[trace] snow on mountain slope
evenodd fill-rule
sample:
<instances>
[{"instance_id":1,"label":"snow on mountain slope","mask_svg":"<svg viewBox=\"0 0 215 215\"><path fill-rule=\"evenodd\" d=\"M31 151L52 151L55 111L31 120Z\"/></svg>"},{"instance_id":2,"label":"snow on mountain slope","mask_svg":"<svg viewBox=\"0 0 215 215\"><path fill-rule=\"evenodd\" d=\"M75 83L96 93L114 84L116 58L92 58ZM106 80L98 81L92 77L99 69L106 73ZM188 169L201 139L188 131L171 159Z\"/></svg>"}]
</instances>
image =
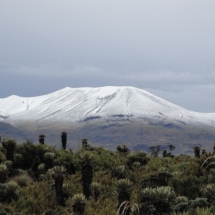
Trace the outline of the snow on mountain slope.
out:
<instances>
[{"instance_id":1,"label":"snow on mountain slope","mask_svg":"<svg viewBox=\"0 0 215 215\"><path fill-rule=\"evenodd\" d=\"M190 111L166 101L143 90L132 87L112 87L90 88L68 88L68 87L50 94L37 97L25 97L11 96L0 100L0 120L11 123L16 124L20 122L35 121L42 123L43 121L48 122L68 122L72 124L86 121L90 119L108 119L113 118L146 119L152 119L156 122L167 120L170 122L179 122L185 124L207 125L215 127L215 113L199 113Z\"/></svg>"}]
</instances>

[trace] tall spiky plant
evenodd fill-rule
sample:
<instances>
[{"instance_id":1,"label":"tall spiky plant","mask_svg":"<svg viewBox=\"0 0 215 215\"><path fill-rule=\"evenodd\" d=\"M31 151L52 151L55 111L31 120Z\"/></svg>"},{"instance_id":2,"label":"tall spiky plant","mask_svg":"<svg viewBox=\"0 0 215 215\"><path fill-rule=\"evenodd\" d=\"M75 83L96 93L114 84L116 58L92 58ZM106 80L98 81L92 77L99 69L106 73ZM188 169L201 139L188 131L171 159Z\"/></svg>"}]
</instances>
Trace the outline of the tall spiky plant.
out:
<instances>
[{"instance_id":1,"label":"tall spiky plant","mask_svg":"<svg viewBox=\"0 0 215 215\"><path fill-rule=\"evenodd\" d=\"M90 152L86 151L79 155L81 168L82 178L83 188L83 192L87 199L91 196L91 193L90 186L92 182L93 174L94 156Z\"/></svg>"},{"instance_id":2,"label":"tall spiky plant","mask_svg":"<svg viewBox=\"0 0 215 215\"><path fill-rule=\"evenodd\" d=\"M123 146L119 145L117 147L117 151L121 153L125 153L125 154L129 153L130 150L129 149L126 145L121 145Z\"/></svg>"},{"instance_id":3,"label":"tall spiky plant","mask_svg":"<svg viewBox=\"0 0 215 215\"><path fill-rule=\"evenodd\" d=\"M71 200L71 207L72 205L74 215L84 215L85 208L87 200L86 199L84 195L82 194L75 194Z\"/></svg>"},{"instance_id":4,"label":"tall spiky plant","mask_svg":"<svg viewBox=\"0 0 215 215\"><path fill-rule=\"evenodd\" d=\"M66 150L67 138L67 132L63 131L61 134L61 137L62 147L65 151Z\"/></svg>"},{"instance_id":5,"label":"tall spiky plant","mask_svg":"<svg viewBox=\"0 0 215 215\"><path fill-rule=\"evenodd\" d=\"M0 164L0 183L5 183L8 173L9 172L8 167L4 164Z\"/></svg>"},{"instance_id":6,"label":"tall spiky plant","mask_svg":"<svg viewBox=\"0 0 215 215\"><path fill-rule=\"evenodd\" d=\"M118 198L118 208L120 208L120 213L122 213L123 209L121 206L123 202L131 200L130 199L130 198L132 190L133 185L130 180L126 178L127 179L122 179L118 180L115 184L116 185L115 194L117 194ZM130 209L128 209L125 215L128 215L130 213Z\"/></svg>"},{"instance_id":7,"label":"tall spiky plant","mask_svg":"<svg viewBox=\"0 0 215 215\"><path fill-rule=\"evenodd\" d=\"M45 142L45 135L44 134L40 134L39 137L39 143L44 144Z\"/></svg>"},{"instance_id":8,"label":"tall spiky plant","mask_svg":"<svg viewBox=\"0 0 215 215\"><path fill-rule=\"evenodd\" d=\"M6 156L5 153L4 153L0 151L0 163L4 162L6 160Z\"/></svg>"},{"instance_id":9,"label":"tall spiky plant","mask_svg":"<svg viewBox=\"0 0 215 215\"><path fill-rule=\"evenodd\" d=\"M100 194L101 189L101 185L100 184L96 182L92 182L90 186L91 191L93 198L94 196L95 201L97 201Z\"/></svg>"},{"instance_id":10,"label":"tall spiky plant","mask_svg":"<svg viewBox=\"0 0 215 215\"><path fill-rule=\"evenodd\" d=\"M67 170L63 167L65 166L56 166L51 169L50 170L51 173L53 178L55 181L55 187L56 197L57 205L63 205L64 201L63 203L62 192L64 179L64 175L66 171Z\"/></svg>"},{"instance_id":11,"label":"tall spiky plant","mask_svg":"<svg viewBox=\"0 0 215 215\"><path fill-rule=\"evenodd\" d=\"M82 141L82 148L85 149L87 148L88 143L88 139L87 138L83 138Z\"/></svg>"},{"instance_id":12,"label":"tall spiky plant","mask_svg":"<svg viewBox=\"0 0 215 215\"><path fill-rule=\"evenodd\" d=\"M14 159L14 152L16 145L16 143L14 139L3 139L2 144L3 148L7 149L6 150L6 156L7 160L11 160L12 162Z\"/></svg>"},{"instance_id":13,"label":"tall spiky plant","mask_svg":"<svg viewBox=\"0 0 215 215\"><path fill-rule=\"evenodd\" d=\"M193 147L194 151L194 153L195 157L200 158L200 147L196 145L196 146Z\"/></svg>"}]
</instances>

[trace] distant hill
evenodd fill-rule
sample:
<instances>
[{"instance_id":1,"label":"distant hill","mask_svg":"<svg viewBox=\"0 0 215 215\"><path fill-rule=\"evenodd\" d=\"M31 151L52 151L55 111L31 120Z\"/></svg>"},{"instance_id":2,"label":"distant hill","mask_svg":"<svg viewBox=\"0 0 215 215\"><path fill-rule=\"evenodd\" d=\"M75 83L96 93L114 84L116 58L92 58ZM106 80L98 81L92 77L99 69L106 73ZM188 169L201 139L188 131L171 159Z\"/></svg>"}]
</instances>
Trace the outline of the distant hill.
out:
<instances>
[{"instance_id":1,"label":"distant hill","mask_svg":"<svg viewBox=\"0 0 215 215\"><path fill-rule=\"evenodd\" d=\"M26 139L27 137L27 133L24 131L20 129L16 128L9 124L4 122L0 122L0 129L1 137L4 138L13 138L20 142Z\"/></svg>"}]
</instances>

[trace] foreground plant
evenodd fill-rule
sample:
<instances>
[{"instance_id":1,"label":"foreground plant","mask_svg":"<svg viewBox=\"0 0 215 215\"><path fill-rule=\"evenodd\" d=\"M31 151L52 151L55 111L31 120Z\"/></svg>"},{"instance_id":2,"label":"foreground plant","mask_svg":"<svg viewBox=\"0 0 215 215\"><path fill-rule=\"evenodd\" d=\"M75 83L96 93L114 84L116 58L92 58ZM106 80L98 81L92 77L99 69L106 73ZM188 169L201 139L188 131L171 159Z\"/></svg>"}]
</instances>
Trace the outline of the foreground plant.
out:
<instances>
[{"instance_id":1,"label":"foreground plant","mask_svg":"<svg viewBox=\"0 0 215 215\"><path fill-rule=\"evenodd\" d=\"M18 175L14 177L10 180L12 182L16 182L20 187L24 187L33 182L33 180L30 176L25 173L21 175Z\"/></svg>"},{"instance_id":2,"label":"foreground plant","mask_svg":"<svg viewBox=\"0 0 215 215\"><path fill-rule=\"evenodd\" d=\"M84 215L86 203L87 201L84 195L82 194L75 194L72 199L69 199L67 203L68 207L71 208L72 208L74 215Z\"/></svg>"},{"instance_id":3,"label":"foreground plant","mask_svg":"<svg viewBox=\"0 0 215 215\"><path fill-rule=\"evenodd\" d=\"M6 150L6 156L7 160L11 160L12 162L14 159L14 152L16 145L16 143L14 139L3 139L2 144L3 148L7 149Z\"/></svg>"},{"instance_id":4,"label":"foreground plant","mask_svg":"<svg viewBox=\"0 0 215 215\"><path fill-rule=\"evenodd\" d=\"M120 208L120 213L122 213L123 209L121 206L123 202L131 200L130 199L131 193L133 185L130 180L126 178L127 179L121 179L116 182L116 187L115 194L117 194L118 198L118 208ZM130 209L129 208L125 214L126 215L128 215L130 213Z\"/></svg>"},{"instance_id":5,"label":"foreground plant","mask_svg":"<svg viewBox=\"0 0 215 215\"><path fill-rule=\"evenodd\" d=\"M0 200L3 202L12 202L10 201L15 200L19 197L18 196L20 189L17 183L12 181L10 182L9 182L5 184L1 185L0 189L1 193L0 196Z\"/></svg>"},{"instance_id":6,"label":"foreground plant","mask_svg":"<svg viewBox=\"0 0 215 215\"><path fill-rule=\"evenodd\" d=\"M116 167L112 169L111 173L111 177L114 178L114 177L118 179L117 180L125 178L126 171L125 170L125 165L120 165L122 166L116 166Z\"/></svg>"},{"instance_id":7,"label":"foreground plant","mask_svg":"<svg viewBox=\"0 0 215 215\"><path fill-rule=\"evenodd\" d=\"M136 204L130 205L129 201L124 201L120 206L118 209L117 214L118 215L127 215L125 214L134 215L140 215L140 212L138 204L134 203Z\"/></svg>"},{"instance_id":8,"label":"foreground plant","mask_svg":"<svg viewBox=\"0 0 215 215\"><path fill-rule=\"evenodd\" d=\"M186 212L188 209L188 198L184 196L179 196L175 199L175 203L174 210L176 212Z\"/></svg>"},{"instance_id":9,"label":"foreground plant","mask_svg":"<svg viewBox=\"0 0 215 215\"><path fill-rule=\"evenodd\" d=\"M44 155L44 163L46 164L46 168L48 169L53 167L53 162L55 158L55 153L51 152L46 152Z\"/></svg>"},{"instance_id":10,"label":"foreground plant","mask_svg":"<svg viewBox=\"0 0 215 215\"><path fill-rule=\"evenodd\" d=\"M101 189L101 185L99 183L95 182L93 182L90 186L91 191L93 198L94 196L95 201L97 201L100 194Z\"/></svg>"},{"instance_id":11,"label":"foreground plant","mask_svg":"<svg viewBox=\"0 0 215 215\"><path fill-rule=\"evenodd\" d=\"M82 178L83 188L83 192L87 199L91 196L91 191L90 186L92 182L93 174L94 157L90 152L86 151L79 155L81 168Z\"/></svg>"},{"instance_id":12,"label":"foreground plant","mask_svg":"<svg viewBox=\"0 0 215 215\"><path fill-rule=\"evenodd\" d=\"M0 183L4 183L5 182L9 171L7 166L4 164L0 164Z\"/></svg>"},{"instance_id":13,"label":"foreground plant","mask_svg":"<svg viewBox=\"0 0 215 215\"><path fill-rule=\"evenodd\" d=\"M55 181L55 187L56 197L57 205L63 205L64 201L63 203L62 193L64 178L64 173L66 172L66 168L65 170L64 166L56 166L50 170L50 172L52 176Z\"/></svg>"},{"instance_id":14,"label":"foreground plant","mask_svg":"<svg viewBox=\"0 0 215 215\"><path fill-rule=\"evenodd\" d=\"M151 210L155 210L156 212L165 213L169 213L171 212L173 208L173 204L175 199L175 196L173 191L171 187L167 186L161 186L163 187L150 188L146 188L141 191L139 198L140 203L144 204L141 211L146 211L146 210L150 211Z\"/></svg>"}]
</instances>

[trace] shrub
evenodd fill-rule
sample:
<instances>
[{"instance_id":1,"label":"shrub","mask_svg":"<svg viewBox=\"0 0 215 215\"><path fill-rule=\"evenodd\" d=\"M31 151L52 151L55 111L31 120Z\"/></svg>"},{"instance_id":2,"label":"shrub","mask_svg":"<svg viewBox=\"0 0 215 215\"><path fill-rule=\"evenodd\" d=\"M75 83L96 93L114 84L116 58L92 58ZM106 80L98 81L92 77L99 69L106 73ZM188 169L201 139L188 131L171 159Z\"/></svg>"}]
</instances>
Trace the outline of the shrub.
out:
<instances>
[{"instance_id":1,"label":"shrub","mask_svg":"<svg viewBox=\"0 0 215 215\"><path fill-rule=\"evenodd\" d=\"M146 188L141 191L139 198L140 203L142 203L143 204L141 210L142 211L148 211L152 209L152 208L148 206L152 205L155 208L156 212L163 213L169 213L171 212L173 208L173 204L175 199L175 196L173 191L171 187L167 186L161 186L163 187L151 188Z\"/></svg>"},{"instance_id":2,"label":"shrub","mask_svg":"<svg viewBox=\"0 0 215 215\"><path fill-rule=\"evenodd\" d=\"M30 176L26 174L24 174L16 176L9 181L14 182L16 182L20 187L24 187L27 186L27 185L32 183L33 181L33 180Z\"/></svg>"},{"instance_id":3,"label":"shrub","mask_svg":"<svg viewBox=\"0 0 215 215\"><path fill-rule=\"evenodd\" d=\"M67 202L67 207L71 210L73 210L74 214L75 215L84 215L85 208L87 201L84 195L82 194L76 194L72 197L74 198L69 198Z\"/></svg>"}]
</instances>

